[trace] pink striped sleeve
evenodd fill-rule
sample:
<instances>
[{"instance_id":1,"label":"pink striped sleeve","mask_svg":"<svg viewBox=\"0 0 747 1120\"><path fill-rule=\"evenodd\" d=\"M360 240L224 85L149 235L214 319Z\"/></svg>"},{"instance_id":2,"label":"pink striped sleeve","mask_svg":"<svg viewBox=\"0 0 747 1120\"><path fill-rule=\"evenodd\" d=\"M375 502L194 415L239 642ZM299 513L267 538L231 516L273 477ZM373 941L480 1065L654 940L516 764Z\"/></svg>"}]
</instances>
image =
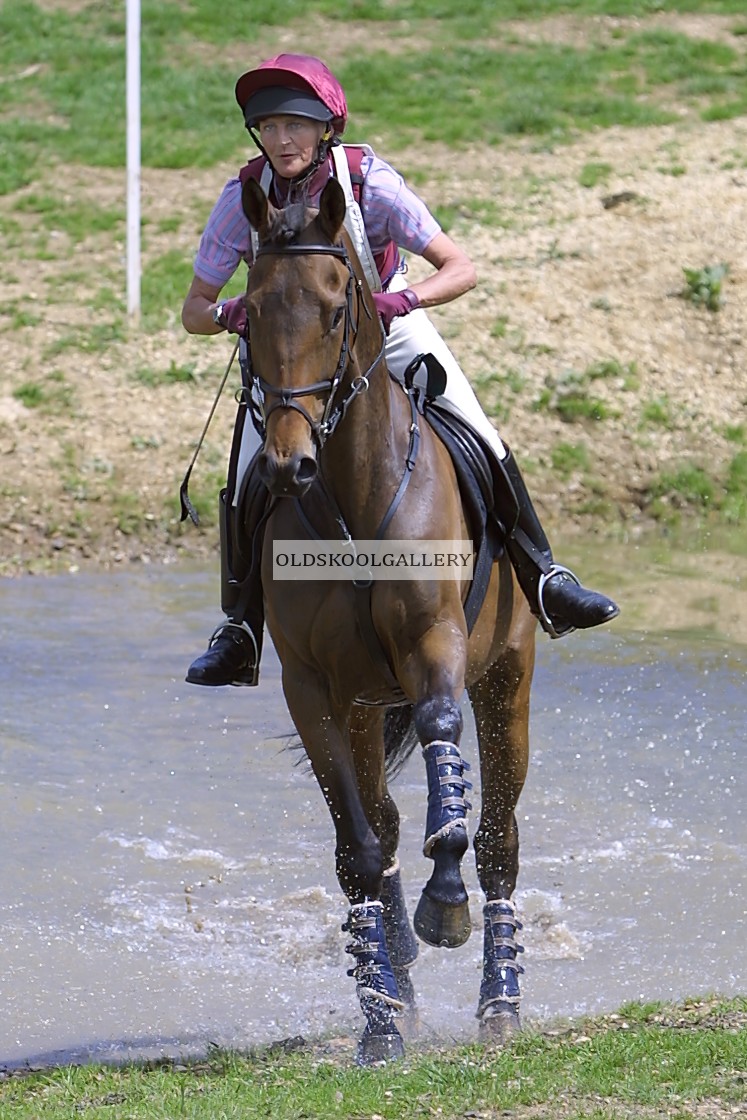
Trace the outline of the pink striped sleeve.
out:
<instances>
[{"instance_id":1,"label":"pink striped sleeve","mask_svg":"<svg viewBox=\"0 0 747 1120\"><path fill-rule=\"evenodd\" d=\"M389 241L393 241L402 249L420 255L442 228L423 201L407 185L401 175L377 156L364 157L362 165L364 180L362 196L364 220L369 241L374 252L380 252Z\"/></svg>"},{"instance_id":2,"label":"pink striped sleeve","mask_svg":"<svg viewBox=\"0 0 747 1120\"><path fill-rule=\"evenodd\" d=\"M228 282L242 261L251 262L250 228L241 206L241 187L239 179L232 179L225 186L211 213L201 239L194 263L194 271L196 276L210 284L222 287Z\"/></svg>"}]
</instances>

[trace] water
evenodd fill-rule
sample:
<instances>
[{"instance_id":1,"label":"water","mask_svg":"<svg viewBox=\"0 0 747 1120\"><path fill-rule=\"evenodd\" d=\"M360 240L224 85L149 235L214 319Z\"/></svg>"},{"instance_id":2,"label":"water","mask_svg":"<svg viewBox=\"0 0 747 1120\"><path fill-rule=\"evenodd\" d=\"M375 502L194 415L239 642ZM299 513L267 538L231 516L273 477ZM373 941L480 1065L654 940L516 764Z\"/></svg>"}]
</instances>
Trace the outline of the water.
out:
<instances>
[{"instance_id":1,"label":"water","mask_svg":"<svg viewBox=\"0 0 747 1120\"><path fill-rule=\"evenodd\" d=\"M340 928L347 909L334 877L333 829L317 785L285 747L290 727L273 650L267 650L259 689L208 690L183 684L184 666L202 647L215 619L215 576L164 570L0 581L0 806L5 837L0 856L0 1000L0 1065L203 1053L209 1043L244 1048L297 1034L357 1036L362 1026ZM745 647L716 621L740 618L742 586L733 566L710 594L710 620L703 626L701 588L694 594L695 619L681 615L686 596L677 597L677 624L664 633L627 629L622 618L606 632L578 634L561 643L540 639L532 718L532 764L518 811L523 845L518 900L525 927L524 1017L528 1020L613 1010L626 1000L744 992L747 969L747 831L743 795ZM458 951L423 948L413 974L426 1031L446 1038L473 1039L481 962L480 897L470 852L464 865L478 932ZM415 755L393 789L403 817L401 857L408 900L413 908L431 868L420 852L425 809L422 761ZM476 762L474 731L468 719L463 753ZM732 610L717 610L723 592Z\"/></svg>"}]
</instances>

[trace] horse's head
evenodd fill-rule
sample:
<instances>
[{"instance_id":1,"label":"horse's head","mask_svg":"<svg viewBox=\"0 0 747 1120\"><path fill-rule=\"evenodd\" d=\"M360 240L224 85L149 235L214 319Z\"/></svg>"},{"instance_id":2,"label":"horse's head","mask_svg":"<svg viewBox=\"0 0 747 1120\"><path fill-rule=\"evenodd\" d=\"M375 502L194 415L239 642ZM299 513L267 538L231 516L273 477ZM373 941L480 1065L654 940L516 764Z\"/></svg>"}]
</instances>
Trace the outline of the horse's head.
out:
<instances>
[{"instance_id":1,"label":"horse's head","mask_svg":"<svg viewBox=\"0 0 747 1120\"><path fill-rule=\"evenodd\" d=\"M283 210L274 209L255 180L248 179L241 196L245 214L259 236L259 251L250 273L246 299L247 304L252 376L264 402L265 444L258 463L260 474L270 491L279 496L301 496L318 474L317 453L339 417L339 388L344 385L355 329L356 288L360 286L342 232L345 209L344 192L333 178L322 193L318 212L296 203Z\"/></svg>"}]
</instances>

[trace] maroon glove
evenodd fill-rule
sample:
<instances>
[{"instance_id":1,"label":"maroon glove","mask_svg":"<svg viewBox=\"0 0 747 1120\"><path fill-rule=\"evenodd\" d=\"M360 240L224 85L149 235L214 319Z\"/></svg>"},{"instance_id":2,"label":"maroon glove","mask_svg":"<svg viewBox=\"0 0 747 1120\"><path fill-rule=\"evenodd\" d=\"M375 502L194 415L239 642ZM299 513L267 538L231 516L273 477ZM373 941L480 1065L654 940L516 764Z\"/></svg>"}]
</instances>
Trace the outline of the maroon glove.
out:
<instances>
[{"instance_id":1,"label":"maroon glove","mask_svg":"<svg viewBox=\"0 0 747 1120\"><path fill-rule=\"evenodd\" d=\"M215 321L229 332L245 336L247 327L247 317L244 296L238 296L217 304L214 315Z\"/></svg>"},{"instance_id":2,"label":"maroon glove","mask_svg":"<svg viewBox=\"0 0 747 1120\"><path fill-rule=\"evenodd\" d=\"M401 291L373 293L373 298L386 335L388 335L394 318L406 315L420 306L420 300L415 292L408 288Z\"/></svg>"}]
</instances>

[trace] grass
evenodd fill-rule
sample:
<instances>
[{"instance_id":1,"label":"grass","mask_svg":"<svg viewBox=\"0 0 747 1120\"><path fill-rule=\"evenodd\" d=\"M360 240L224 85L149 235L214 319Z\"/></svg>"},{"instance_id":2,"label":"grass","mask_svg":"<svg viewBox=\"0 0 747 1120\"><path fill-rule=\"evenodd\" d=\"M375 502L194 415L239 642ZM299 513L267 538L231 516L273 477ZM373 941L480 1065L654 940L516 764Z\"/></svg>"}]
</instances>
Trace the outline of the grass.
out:
<instances>
[{"instance_id":1,"label":"grass","mask_svg":"<svg viewBox=\"0 0 747 1120\"><path fill-rule=\"evenodd\" d=\"M463 145L479 134L482 143L499 143L505 136L532 135L556 141L582 130L663 123L675 119L683 107L710 120L747 112L747 91L742 56L731 46L660 29L645 31L628 26L609 37L568 45L539 35L532 41L505 34L505 19L537 18L536 6L483 0L457 5L448 0L432 5L416 0L391 6L368 0L344 7L331 0L290 0L280 15L255 0L236 0L231 21L216 20L211 0L196 0L187 7L175 0L142 4L142 160L147 167L209 167L233 157L242 132L232 91L238 65L226 60L224 48L234 48L236 27L252 27L253 35L274 40L277 26L300 33L310 12L339 24L349 21L388 25L390 43L404 27L408 43L367 52L364 66L352 54L336 68L346 88L352 114L351 139L385 134L403 150L414 139ZM97 167L123 167L125 160L124 112L125 6L86 4L67 9L26 0L5 0L0 10L0 70L9 77L0 86L0 195L34 183L40 162L57 159ZM652 10L649 0L545 0L541 14L644 16ZM659 4L655 7L739 14L739 0L703 0L699 3ZM68 221L120 223L117 211L89 215L69 203Z\"/></svg>"},{"instance_id":2,"label":"grass","mask_svg":"<svg viewBox=\"0 0 747 1120\"><path fill-rule=\"evenodd\" d=\"M747 522L747 451L742 451L737 453L730 462L725 483L725 494L722 505L724 517L727 521L739 523Z\"/></svg>"},{"instance_id":3,"label":"grass","mask_svg":"<svg viewBox=\"0 0 747 1120\"><path fill-rule=\"evenodd\" d=\"M243 133L232 90L237 72L236 26L252 26L254 58L275 48L280 27L291 45L313 17L332 39L349 25L368 33L364 52L338 53L334 65L346 88L351 112L349 139L368 139L406 160L410 144L436 140L458 148L476 144L499 147L508 137L531 136L535 148L548 151L580 133L678 120L713 120L747 114L744 50L737 44L645 22L657 13L719 13L732 35L747 35L743 0L545 0L539 5L523 0L401 0L385 4L372 0L342 6L335 0L289 0L280 13L255 0L236 0L231 21L217 20L210 0L144 0L142 7L142 156L145 167L233 168ZM49 191L42 184L59 163L80 165L83 181L95 181L98 168L124 168L125 6L5 0L0 7L0 194L10 194L0 225L6 248L32 262L69 261L69 275L46 294L47 305L62 299L65 287L74 284L92 315L84 327L60 317L56 335L39 331L41 361L48 366L63 352L103 354L128 338L123 273L124 203L80 198L61 175ZM167 214L143 225L142 327L145 334L180 330L179 309L192 275L192 252L197 234L181 228L190 222ZM613 415L617 395L636 381L635 367L612 361L551 377L533 407L548 409L569 424L600 424ZM499 180L494 194L454 202L447 190L439 214L445 226L503 228L515 221ZM718 264L686 270L685 299L714 312L721 307L727 266ZM29 369L27 380L14 391L29 410L71 409L71 390ZM149 388L197 381L193 366L177 360L160 369L144 354L126 373ZM46 319L37 302L9 300L0 321L1 332L36 330ZM655 481L652 502L701 508L703 501L675 473ZM576 174L584 189L600 187L622 170L604 161L604 148L595 141L592 155ZM493 413L504 421L522 386L489 378L486 383ZM741 519L740 471L729 484L716 479L712 506ZM661 398L644 406L642 426L672 428L670 403ZM661 173L676 176L686 171L676 140L663 147ZM97 276L85 270L85 241L113 250ZM494 312L490 338L512 342L519 329ZM552 451L561 472L573 469L572 439ZM528 174L520 188L541 202L549 184ZM148 251L148 239L183 233L163 255ZM185 200L199 229L210 209L203 201ZM568 38L555 34L547 17L567 17ZM419 166L407 169L414 184L437 173ZM541 259L561 260L560 239L555 239ZM738 168L746 166L743 151L722 154ZM225 295L236 294L245 285L241 269ZM610 311L609 296L598 296L590 305ZM597 390L603 379L616 381L613 394Z\"/></svg>"},{"instance_id":4,"label":"grass","mask_svg":"<svg viewBox=\"0 0 747 1120\"><path fill-rule=\"evenodd\" d=\"M686 463L675 469L661 472L650 484L647 491L648 508L651 515L666 524L677 524L683 511L706 517L717 516L727 523L740 524L747 522L747 450L740 450L731 459L722 478L717 478L696 463Z\"/></svg>"},{"instance_id":5,"label":"grass","mask_svg":"<svg viewBox=\"0 0 747 1120\"><path fill-rule=\"evenodd\" d=\"M610 164L603 162L589 162L584 165L579 176L579 182L582 187L590 189L599 185L607 182L613 170Z\"/></svg>"},{"instance_id":6,"label":"grass","mask_svg":"<svg viewBox=\"0 0 747 1120\"><path fill-rule=\"evenodd\" d=\"M140 367L134 371L133 378L141 384L151 388L176 384L192 384L198 381L194 364L178 365L172 360L166 369L155 369L151 367Z\"/></svg>"},{"instance_id":7,"label":"grass","mask_svg":"<svg viewBox=\"0 0 747 1120\"><path fill-rule=\"evenodd\" d=\"M672 404L666 395L645 402L641 410L641 426L659 427L670 431L674 426L674 412Z\"/></svg>"},{"instance_id":8,"label":"grass","mask_svg":"<svg viewBox=\"0 0 747 1120\"><path fill-rule=\"evenodd\" d=\"M291 1047L244 1054L213 1049L205 1059L114 1067L64 1067L7 1080L0 1087L0 1119L62 1120L78 1114L94 1120L112 1116L138 1120L188 1117L194 1120L328 1118L332 1120L416 1120L436 1116L445 1118L552 1115L560 1120L594 1116L597 1120L632 1115L690 1116L706 1105L708 1117L728 1116L746 1101L743 1031L747 1015L747 999L688 1001L680 1005L625 1006L617 1015L563 1026L543 1033L528 1030L502 1051L473 1045L443 1051L410 1049L404 1062L372 1070L355 1069L348 1054L341 1060L325 1045Z\"/></svg>"},{"instance_id":9,"label":"grass","mask_svg":"<svg viewBox=\"0 0 747 1120\"><path fill-rule=\"evenodd\" d=\"M729 270L728 264L722 263L698 268L683 268L686 284L681 294L683 298L698 306L703 306L714 312L719 311L723 304L723 284Z\"/></svg>"},{"instance_id":10,"label":"grass","mask_svg":"<svg viewBox=\"0 0 747 1120\"><path fill-rule=\"evenodd\" d=\"M667 498L681 504L705 508L713 507L716 494L716 485L714 479L705 469L694 464L687 464L672 471L662 472L659 477L651 486L649 492L653 499Z\"/></svg>"},{"instance_id":11,"label":"grass","mask_svg":"<svg viewBox=\"0 0 747 1120\"><path fill-rule=\"evenodd\" d=\"M566 479L570 478L574 473L585 472L589 470L591 464L588 450L584 444L576 443L560 442L551 450L551 461L553 472L561 478Z\"/></svg>"},{"instance_id":12,"label":"grass","mask_svg":"<svg viewBox=\"0 0 747 1120\"><path fill-rule=\"evenodd\" d=\"M52 371L42 380L27 381L16 387L12 392L12 396L30 410L37 410L41 412L59 414L72 411L73 391L71 386L65 382L64 375L56 371Z\"/></svg>"}]
</instances>

